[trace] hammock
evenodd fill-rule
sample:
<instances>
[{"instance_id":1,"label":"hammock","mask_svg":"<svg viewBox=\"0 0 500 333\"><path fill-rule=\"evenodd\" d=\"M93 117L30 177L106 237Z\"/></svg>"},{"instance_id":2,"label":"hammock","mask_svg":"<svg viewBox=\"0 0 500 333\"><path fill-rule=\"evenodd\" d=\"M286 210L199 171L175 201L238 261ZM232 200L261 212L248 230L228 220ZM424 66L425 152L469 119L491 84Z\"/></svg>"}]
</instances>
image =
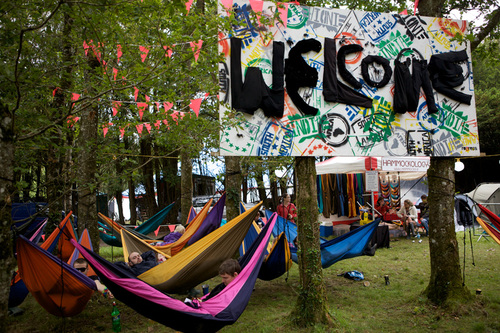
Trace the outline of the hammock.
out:
<instances>
[{"instance_id":1,"label":"hammock","mask_svg":"<svg viewBox=\"0 0 500 333\"><path fill-rule=\"evenodd\" d=\"M48 312L56 316L65 317L70 317L79 314L85 307L96 287L95 282L91 279L75 269L69 264L33 243L21 235L17 240L18 264L20 275L27 288L41 306Z\"/></svg>"},{"instance_id":2,"label":"hammock","mask_svg":"<svg viewBox=\"0 0 500 333\"><path fill-rule=\"evenodd\" d=\"M157 251L164 254L165 256L169 257L177 254L198 231L206 219L207 218L207 214L212 202L212 199L210 199L190 224L190 227L185 230L185 231L178 240L172 243L164 245L158 246L154 246ZM122 244L125 240L129 240L126 247L125 245L123 253L126 261L130 253L135 251L141 253L151 249L143 246L151 241L143 241L144 245L140 244L141 242L136 241L140 239L137 237L124 237L124 233L122 231ZM134 250L130 249L134 248ZM126 230L128 232L130 231Z\"/></svg>"},{"instance_id":3,"label":"hammock","mask_svg":"<svg viewBox=\"0 0 500 333\"><path fill-rule=\"evenodd\" d=\"M137 277L159 290L172 293L184 293L200 283L218 275L218 267L225 260L232 257L241 243L261 205L261 202L255 207L240 215L195 243L164 262L154 267ZM153 250L160 252L153 247L150 247L146 250ZM126 230L122 233L126 234Z\"/></svg>"},{"instance_id":4,"label":"hammock","mask_svg":"<svg viewBox=\"0 0 500 333\"><path fill-rule=\"evenodd\" d=\"M278 278L288 271L292 267L292 262L290 248L285 233L281 233L274 241L272 244L269 243L266 250L266 256L262 265L258 278L262 280L269 281ZM240 256L244 256L258 237L261 231L260 227L254 222L253 222L239 249ZM240 214L246 211L245 206L240 201Z\"/></svg>"},{"instance_id":5,"label":"hammock","mask_svg":"<svg viewBox=\"0 0 500 333\"><path fill-rule=\"evenodd\" d=\"M194 235L187 241L187 246L191 245L197 241L210 233L220 227L223 215L226 199L226 192L224 192L205 219L202 224Z\"/></svg>"},{"instance_id":6,"label":"hammock","mask_svg":"<svg viewBox=\"0 0 500 333\"><path fill-rule=\"evenodd\" d=\"M490 222L490 224L479 217L475 218L480 224L485 231L495 240L496 243L500 245L500 218L488 209L482 205L478 203L477 204L477 205L486 216Z\"/></svg>"},{"instance_id":7,"label":"hammock","mask_svg":"<svg viewBox=\"0 0 500 333\"><path fill-rule=\"evenodd\" d=\"M161 210L153 216L132 231L131 232L136 234L138 237L152 240L152 238L146 235L155 231L161 224L165 218L172 209L175 203L175 201ZM120 247L122 246L120 240L120 230L125 227L107 217L101 213L98 213L99 217L106 223L110 226L111 234L106 233L101 231L99 233L100 238L107 244L111 246Z\"/></svg>"},{"instance_id":8,"label":"hammock","mask_svg":"<svg viewBox=\"0 0 500 333\"><path fill-rule=\"evenodd\" d=\"M243 263L244 267L238 276L225 288L219 294L204 302L196 309L159 291L148 284L134 277L92 252L88 251L73 241L75 245L94 268L105 285L112 291L114 296L142 315L174 329L185 332L215 332L227 325L233 324L243 312L250 298L264 254L265 248L271 234L271 230L276 220L274 216L260 235L260 242L256 242L252 252L248 254ZM211 261L211 270L217 270L220 262ZM211 233L211 235L225 228L226 225ZM196 246L202 239L189 248ZM245 217L254 217L253 213ZM227 224L233 224L234 219ZM254 214L258 211L252 209ZM178 254L174 259L182 254Z\"/></svg>"},{"instance_id":9,"label":"hammock","mask_svg":"<svg viewBox=\"0 0 500 333\"><path fill-rule=\"evenodd\" d=\"M372 238L374 232L378 226L380 218L372 222L331 240L327 241L320 239L321 261L323 268L327 268L341 260L356 257L362 255L366 247ZM279 216L278 216L276 224L273 230L273 235L277 235L282 232L284 232L288 239L294 240L297 236L297 226L289 221ZM298 263L297 250L295 247L291 247L292 259L295 263ZM270 211L266 210L266 216L272 214Z\"/></svg>"}]
</instances>

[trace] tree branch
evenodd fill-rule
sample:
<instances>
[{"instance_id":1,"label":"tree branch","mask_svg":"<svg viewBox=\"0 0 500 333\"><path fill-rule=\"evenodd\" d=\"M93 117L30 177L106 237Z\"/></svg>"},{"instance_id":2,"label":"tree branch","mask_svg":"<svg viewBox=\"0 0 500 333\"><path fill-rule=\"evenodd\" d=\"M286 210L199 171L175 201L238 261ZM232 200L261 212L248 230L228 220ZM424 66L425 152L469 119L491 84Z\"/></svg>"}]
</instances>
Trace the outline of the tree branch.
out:
<instances>
[{"instance_id":1,"label":"tree branch","mask_svg":"<svg viewBox=\"0 0 500 333\"><path fill-rule=\"evenodd\" d=\"M500 8L495 10L492 14L492 16L487 25L479 31L474 40L471 44L471 50L474 51L485 38L499 25L500 21Z\"/></svg>"}]
</instances>

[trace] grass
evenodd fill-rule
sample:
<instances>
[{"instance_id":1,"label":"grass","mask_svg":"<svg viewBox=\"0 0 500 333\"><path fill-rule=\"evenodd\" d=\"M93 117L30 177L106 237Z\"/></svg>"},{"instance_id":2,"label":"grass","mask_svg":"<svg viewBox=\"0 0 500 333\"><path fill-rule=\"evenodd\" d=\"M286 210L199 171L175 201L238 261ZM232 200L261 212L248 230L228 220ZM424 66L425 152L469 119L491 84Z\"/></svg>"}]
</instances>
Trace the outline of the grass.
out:
<instances>
[{"instance_id":1,"label":"grass","mask_svg":"<svg viewBox=\"0 0 500 333\"><path fill-rule=\"evenodd\" d=\"M391 240L391 249L378 249L374 257L360 257L341 261L324 270L324 280L328 296L328 309L335 319L335 327L317 326L304 329L298 329L289 325L287 317L294 305L299 284L298 265L293 265L289 274L273 281L258 281L246 310L235 324L225 327L221 332L369 332L452 332L500 332L500 246L492 241L473 237L473 244L475 267L472 263L471 249L467 234L465 274L465 284L472 293L481 288L482 294L469 304L457 304L448 308L441 308L431 305L422 294L428 283L430 274L430 263L428 238L424 238L421 244L404 239ZM10 318L10 332L111 332L111 301L95 293L84 311L75 317L63 319L48 314L30 295L20 307L24 309L24 315ZM117 301L122 317L122 332L176 332L171 329L141 316L121 302ZM362 271L369 286L364 286L363 281L352 281L336 275L351 270ZM101 254L109 259L119 257L121 250L108 248L101 249ZM457 235L460 247L461 265L463 269L463 231ZM220 282L218 277L208 281L211 288ZM385 285L384 275L389 275L390 285Z\"/></svg>"}]
</instances>

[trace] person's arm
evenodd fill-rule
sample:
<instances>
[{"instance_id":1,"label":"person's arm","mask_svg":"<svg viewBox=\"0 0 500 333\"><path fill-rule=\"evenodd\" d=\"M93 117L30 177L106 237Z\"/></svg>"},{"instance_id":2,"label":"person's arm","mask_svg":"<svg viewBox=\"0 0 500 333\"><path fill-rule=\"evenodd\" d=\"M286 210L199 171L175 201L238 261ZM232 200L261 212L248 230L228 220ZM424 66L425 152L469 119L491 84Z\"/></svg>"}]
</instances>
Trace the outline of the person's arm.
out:
<instances>
[{"instance_id":1,"label":"person's arm","mask_svg":"<svg viewBox=\"0 0 500 333\"><path fill-rule=\"evenodd\" d=\"M411 218L415 221L417 221L418 217L418 214L416 209L415 206L411 206L413 207L410 207L409 212L410 219Z\"/></svg>"},{"instance_id":2,"label":"person's arm","mask_svg":"<svg viewBox=\"0 0 500 333\"><path fill-rule=\"evenodd\" d=\"M289 214L291 215L291 220L295 220L296 219L298 215L297 216L297 211L296 206L292 203L290 203L290 210Z\"/></svg>"},{"instance_id":3,"label":"person's arm","mask_svg":"<svg viewBox=\"0 0 500 333\"><path fill-rule=\"evenodd\" d=\"M142 254L141 255L144 261L155 261L156 263L157 259L156 254L153 250L150 250Z\"/></svg>"},{"instance_id":4,"label":"person's arm","mask_svg":"<svg viewBox=\"0 0 500 333\"><path fill-rule=\"evenodd\" d=\"M403 218L405 214L404 206L403 205L397 213L398 217Z\"/></svg>"}]
</instances>

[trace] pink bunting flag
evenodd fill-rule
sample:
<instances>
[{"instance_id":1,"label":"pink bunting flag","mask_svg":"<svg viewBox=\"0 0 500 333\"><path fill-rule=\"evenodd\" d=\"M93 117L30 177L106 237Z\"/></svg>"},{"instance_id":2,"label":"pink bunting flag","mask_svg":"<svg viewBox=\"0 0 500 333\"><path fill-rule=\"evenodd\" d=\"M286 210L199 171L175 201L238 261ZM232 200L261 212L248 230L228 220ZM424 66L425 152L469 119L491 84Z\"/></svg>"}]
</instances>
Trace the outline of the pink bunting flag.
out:
<instances>
[{"instance_id":1,"label":"pink bunting flag","mask_svg":"<svg viewBox=\"0 0 500 333\"><path fill-rule=\"evenodd\" d=\"M160 103L159 102L155 102L155 104L157 108L157 111L159 114L160 110Z\"/></svg>"},{"instance_id":2,"label":"pink bunting flag","mask_svg":"<svg viewBox=\"0 0 500 333\"><path fill-rule=\"evenodd\" d=\"M167 46L163 46L164 49L166 53L165 54L166 58L168 56L170 59L171 57L173 52L171 47Z\"/></svg>"},{"instance_id":3,"label":"pink bunting flag","mask_svg":"<svg viewBox=\"0 0 500 333\"><path fill-rule=\"evenodd\" d=\"M69 129L70 128L72 128L80 118L81 117L78 117L70 115L70 116L67 117L67 121Z\"/></svg>"},{"instance_id":4,"label":"pink bunting flag","mask_svg":"<svg viewBox=\"0 0 500 333\"><path fill-rule=\"evenodd\" d=\"M53 96L54 98L57 91L59 88L60 87L56 87L53 91Z\"/></svg>"},{"instance_id":5,"label":"pink bunting flag","mask_svg":"<svg viewBox=\"0 0 500 333\"><path fill-rule=\"evenodd\" d=\"M140 120L142 121L143 115L145 111L148 106L148 104L143 102L139 102L138 104L137 102L137 105L139 109Z\"/></svg>"},{"instance_id":6,"label":"pink bunting flag","mask_svg":"<svg viewBox=\"0 0 500 333\"><path fill-rule=\"evenodd\" d=\"M224 8L228 14L229 16L229 12L231 9L233 4L233 0L221 0L221 3Z\"/></svg>"},{"instance_id":7,"label":"pink bunting flag","mask_svg":"<svg viewBox=\"0 0 500 333\"><path fill-rule=\"evenodd\" d=\"M166 119L164 119L163 122L167 127L169 130L170 128L170 127L168 123L168 120Z\"/></svg>"},{"instance_id":8,"label":"pink bunting flag","mask_svg":"<svg viewBox=\"0 0 500 333\"><path fill-rule=\"evenodd\" d=\"M260 24L260 21L261 14L263 7L263 1L259 0L249 0L250 5L252 9L256 14L258 20Z\"/></svg>"},{"instance_id":9,"label":"pink bunting flag","mask_svg":"<svg viewBox=\"0 0 500 333\"><path fill-rule=\"evenodd\" d=\"M125 131L125 127L121 128L123 127L120 127L119 130L121 134L121 138L125 137L124 136Z\"/></svg>"},{"instance_id":10,"label":"pink bunting flag","mask_svg":"<svg viewBox=\"0 0 500 333\"><path fill-rule=\"evenodd\" d=\"M139 50L140 48L142 62L144 62L149 52L149 49L147 47L143 46L139 46Z\"/></svg>"},{"instance_id":11,"label":"pink bunting flag","mask_svg":"<svg viewBox=\"0 0 500 333\"><path fill-rule=\"evenodd\" d=\"M134 87L134 100L137 101L139 89L136 87Z\"/></svg>"},{"instance_id":12,"label":"pink bunting flag","mask_svg":"<svg viewBox=\"0 0 500 333\"><path fill-rule=\"evenodd\" d=\"M195 99L191 100L190 107L195 113L197 117L198 117L201 104L203 98L197 98L199 99Z\"/></svg>"},{"instance_id":13,"label":"pink bunting flag","mask_svg":"<svg viewBox=\"0 0 500 333\"><path fill-rule=\"evenodd\" d=\"M416 15L417 13L418 3L419 5L419 0L415 0L414 5L414 13L412 14Z\"/></svg>"},{"instance_id":14,"label":"pink bunting flag","mask_svg":"<svg viewBox=\"0 0 500 333\"><path fill-rule=\"evenodd\" d=\"M143 126L145 125L142 124L138 124L140 125L136 125L137 133L138 131L139 135L141 135L143 130Z\"/></svg>"},{"instance_id":15,"label":"pink bunting flag","mask_svg":"<svg viewBox=\"0 0 500 333\"><path fill-rule=\"evenodd\" d=\"M172 111L174 112L171 114L172 119L177 123L178 123L178 113L180 112L176 111Z\"/></svg>"},{"instance_id":16,"label":"pink bunting flag","mask_svg":"<svg viewBox=\"0 0 500 333\"><path fill-rule=\"evenodd\" d=\"M45 241L45 234L41 234L43 235L41 236L43 241Z\"/></svg>"},{"instance_id":17,"label":"pink bunting flag","mask_svg":"<svg viewBox=\"0 0 500 333\"><path fill-rule=\"evenodd\" d=\"M169 110L173 107L173 103L169 102L165 102L163 103L164 107L164 112L167 112Z\"/></svg>"},{"instance_id":18,"label":"pink bunting flag","mask_svg":"<svg viewBox=\"0 0 500 333\"><path fill-rule=\"evenodd\" d=\"M76 93L72 93L72 101L77 101L79 99L81 95Z\"/></svg>"},{"instance_id":19,"label":"pink bunting flag","mask_svg":"<svg viewBox=\"0 0 500 333\"><path fill-rule=\"evenodd\" d=\"M408 12L406 8L405 10L399 13L401 15L408 15Z\"/></svg>"},{"instance_id":20,"label":"pink bunting flag","mask_svg":"<svg viewBox=\"0 0 500 333\"><path fill-rule=\"evenodd\" d=\"M118 101L112 101L112 104L113 116L116 116L117 113L120 106L121 106L122 102Z\"/></svg>"},{"instance_id":21,"label":"pink bunting flag","mask_svg":"<svg viewBox=\"0 0 500 333\"><path fill-rule=\"evenodd\" d=\"M148 104L150 100L150 97L147 95L145 95L145 99Z\"/></svg>"},{"instance_id":22,"label":"pink bunting flag","mask_svg":"<svg viewBox=\"0 0 500 333\"><path fill-rule=\"evenodd\" d=\"M157 129L158 131L160 128L161 124L161 120L157 120L154 124L154 125Z\"/></svg>"},{"instance_id":23,"label":"pink bunting flag","mask_svg":"<svg viewBox=\"0 0 500 333\"><path fill-rule=\"evenodd\" d=\"M170 231L170 232L174 232L176 225L168 225L168 227Z\"/></svg>"},{"instance_id":24,"label":"pink bunting flag","mask_svg":"<svg viewBox=\"0 0 500 333\"><path fill-rule=\"evenodd\" d=\"M83 47L85 52L85 56L87 56L88 52L89 45L85 42L87 41L83 41Z\"/></svg>"},{"instance_id":25,"label":"pink bunting flag","mask_svg":"<svg viewBox=\"0 0 500 333\"><path fill-rule=\"evenodd\" d=\"M187 12L188 14L190 11L191 5L192 7L193 0L188 0L188 2L187 0L185 4Z\"/></svg>"},{"instance_id":26,"label":"pink bunting flag","mask_svg":"<svg viewBox=\"0 0 500 333\"><path fill-rule=\"evenodd\" d=\"M197 61L200 53L201 52L201 48L203 43L203 40L199 40L197 43L193 42L190 42L191 47L194 54L195 61Z\"/></svg>"},{"instance_id":27,"label":"pink bunting flag","mask_svg":"<svg viewBox=\"0 0 500 333\"><path fill-rule=\"evenodd\" d=\"M161 226L157 226L159 227L154 231L155 235L156 238L157 236Z\"/></svg>"},{"instance_id":28,"label":"pink bunting flag","mask_svg":"<svg viewBox=\"0 0 500 333\"><path fill-rule=\"evenodd\" d=\"M150 123L146 123L144 124L149 134L150 132L151 134L151 124Z\"/></svg>"},{"instance_id":29,"label":"pink bunting flag","mask_svg":"<svg viewBox=\"0 0 500 333\"><path fill-rule=\"evenodd\" d=\"M205 93L204 98L205 101L210 95L209 93Z\"/></svg>"},{"instance_id":30,"label":"pink bunting flag","mask_svg":"<svg viewBox=\"0 0 500 333\"><path fill-rule=\"evenodd\" d=\"M108 131L108 127L104 127L103 130L103 136L106 137Z\"/></svg>"},{"instance_id":31,"label":"pink bunting flag","mask_svg":"<svg viewBox=\"0 0 500 333\"><path fill-rule=\"evenodd\" d=\"M122 48L120 44L118 44L117 47L117 63L119 63L123 53L122 52Z\"/></svg>"},{"instance_id":32,"label":"pink bunting flag","mask_svg":"<svg viewBox=\"0 0 500 333\"><path fill-rule=\"evenodd\" d=\"M278 10L280 14L280 17L283 22L285 28L287 27L288 9L289 4L287 3L278 3L280 6L280 4L284 5L284 8L279 7Z\"/></svg>"},{"instance_id":33,"label":"pink bunting flag","mask_svg":"<svg viewBox=\"0 0 500 333\"><path fill-rule=\"evenodd\" d=\"M116 78L118 73L118 69L114 68L113 69L113 80L116 81Z\"/></svg>"}]
</instances>

